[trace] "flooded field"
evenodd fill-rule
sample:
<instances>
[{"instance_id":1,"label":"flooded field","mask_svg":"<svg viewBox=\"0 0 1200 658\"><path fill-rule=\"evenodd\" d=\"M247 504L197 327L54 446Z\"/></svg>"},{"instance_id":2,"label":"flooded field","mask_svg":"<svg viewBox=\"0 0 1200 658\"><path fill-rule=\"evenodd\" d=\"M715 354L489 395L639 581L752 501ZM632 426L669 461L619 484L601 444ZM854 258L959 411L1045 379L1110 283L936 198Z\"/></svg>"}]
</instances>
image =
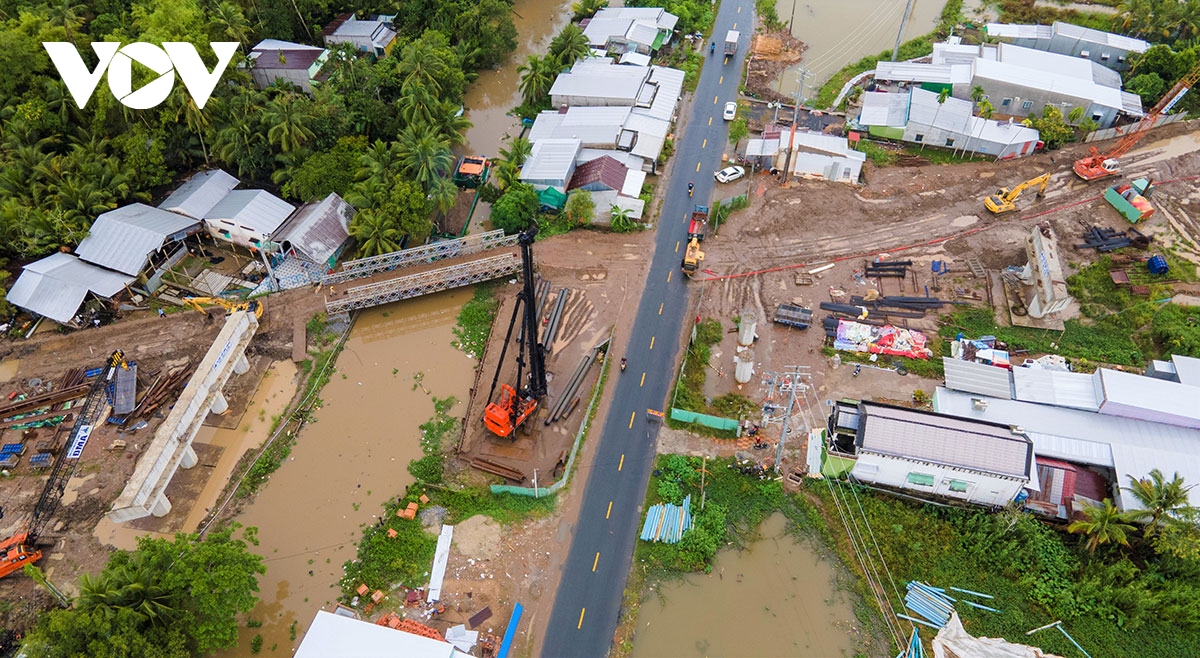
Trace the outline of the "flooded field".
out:
<instances>
[{"instance_id":1,"label":"flooded field","mask_svg":"<svg viewBox=\"0 0 1200 658\"><path fill-rule=\"evenodd\" d=\"M418 426L434 415L432 396L455 396L464 402L473 376L473 361L450 346L457 313L473 292L466 288L368 310L358 318L331 379L320 394L324 403L313 422L304 429L287 462L272 477L256 499L237 520L244 525L258 527L260 544L255 550L265 557L268 571L260 580L260 603L250 616L263 627L243 629L239 646L223 655L235 657L251 656L249 644L254 635L262 633L264 655L289 655L318 609L332 603L338 596L343 563L355 555L355 542L361 535L361 526L375 521L385 500L401 492L412 481L406 465L420 454Z\"/></svg>"},{"instance_id":2,"label":"flooded field","mask_svg":"<svg viewBox=\"0 0 1200 658\"><path fill-rule=\"evenodd\" d=\"M856 650L851 628L854 617L848 597L835 587L835 566L818 555L807 543L797 543L785 532L786 518L776 513L759 528L762 538L745 551L725 551L718 555L711 575L693 575L681 582L664 584L660 587L665 606L653 597L641 606L632 655L636 658L667 656L789 656L823 658L854 655Z\"/></svg>"},{"instance_id":3,"label":"flooded field","mask_svg":"<svg viewBox=\"0 0 1200 658\"><path fill-rule=\"evenodd\" d=\"M785 70L777 82L779 92L790 95L796 93L801 68L809 72L805 83L804 98L815 98L816 91L831 75L847 64L892 48L906 7L906 0L776 0L776 11L781 21L792 24L791 33L808 47L798 65ZM930 32L936 25L944 4L943 0L913 0L911 14L906 24L902 42Z\"/></svg>"},{"instance_id":4,"label":"flooded field","mask_svg":"<svg viewBox=\"0 0 1200 658\"><path fill-rule=\"evenodd\" d=\"M570 3L551 0L517 0L514 4L514 20L518 35L517 49L495 70L481 71L477 80L467 88L464 100L468 117L474 126L467 131L464 152L494 156L508 133L516 134L520 131L519 119L508 115L509 111L521 103L518 68L530 54L543 54L551 39L568 23L571 16Z\"/></svg>"}]
</instances>

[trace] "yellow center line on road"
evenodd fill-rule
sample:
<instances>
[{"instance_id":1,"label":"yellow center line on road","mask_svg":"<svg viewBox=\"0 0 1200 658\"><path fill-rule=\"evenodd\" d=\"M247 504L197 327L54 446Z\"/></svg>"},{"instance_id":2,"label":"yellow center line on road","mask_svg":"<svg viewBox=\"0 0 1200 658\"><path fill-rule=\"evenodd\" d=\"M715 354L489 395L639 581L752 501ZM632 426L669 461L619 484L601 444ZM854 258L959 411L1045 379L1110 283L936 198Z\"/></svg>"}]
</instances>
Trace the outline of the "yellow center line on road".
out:
<instances>
[{"instance_id":1,"label":"yellow center line on road","mask_svg":"<svg viewBox=\"0 0 1200 658\"><path fill-rule=\"evenodd\" d=\"M618 471L621 471L623 467L623 464L625 456L623 453L620 458L619 464Z\"/></svg>"},{"instance_id":2,"label":"yellow center line on road","mask_svg":"<svg viewBox=\"0 0 1200 658\"><path fill-rule=\"evenodd\" d=\"M631 430L636 414L636 412L631 412L631 418L630 422L629 427Z\"/></svg>"},{"instance_id":3,"label":"yellow center line on road","mask_svg":"<svg viewBox=\"0 0 1200 658\"><path fill-rule=\"evenodd\" d=\"M661 315L664 307L665 303L660 303L660 308L658 312L659 315Z\"/></svg>"},{"instance_id":4,"label":"yellow center line on road","mask_svg":"<svg viewBox=\"0 0 1200 658\"><path fill-rule=\"evenodd\" d=\"M643 372L639 386L640 387L644 386L644 383L646 374L647 373Z\"/></svg>"},{"instance_id":5,"label":"yellow center line on road","mask_svg":"<svg viewBox=\"0 0 1200 658\"><path fill-rule=\"evenodd\" d=\"M670 282L672 277L673 271L669 271L668 273L667 282Z\"/></svg>"},{"instance_id":6,"label":"yellow center line on road","mask_svg":"<svg viewBox=\"0 0 1200 658\"><path fill-rule=\"evenodd\" d=\"M597 552L594 561L592 572L596 571L600 554L601 553Z\"/></svg>"},{"instance_id":7,"label":"yellow center line on road","mask_svg":"<svg viewBox=\"0 0 1200 658\"><path fill-rule=\"evenodd\" d=\"M719 79L719 84L722 84L723 82L723 77L722 75Z\"/></svg>"},{"instance_id":8,"label":"yellow center line on road","mask_svg":"<svg viewBox=\"0 0 1200 658\"><path fill-rule=\"evenodd\" d=\"M714 104L717 104L719 96L714 96Z\"/></svg>"},{"instance_id":9,"label":"yellow center line on road","mask_svg":"<svg viewBox=\"0 0 1200 658\"><path fill-rule=\"evenodd\" d=\"M741 11L741 7L740 5L737 9L737 13L739 13L739 15Z\"/></svg>"},{"instance_id":10,"label":"yellow center line on road","mask_svg":"<svg viewBox=\"0 0 1200 658\"><path fill-rule=\"evenodd\" d=\"M578 626L577 624L577 629L581 629L582 625L583 618L586 611L586 608L581 608L581 613L579 619Z\"/></svg>"},{"instance_id":11,"label":"yellow center line on road","mask_svg":"<svg viewBox=\"0 0 1200 658\"><path fill-rule=\"evenodd\" d=\"M712 124L713 119L714 118L710 117L708 123L709 126L713 125Z\"/></svg>"},{"instance_id":12,"label":"yellow center line on road","mask_svg":"<svg viewBox=\"0 0 1200 658\"><path fill-rule=\"evenodd\" d=\"M736 30L737 28L737 23L735 22L732 27L732 29Z\"/></svg>"},{"instance_id":13,"label":"yellow center line on road","mask_svg":"<svg viewBox=\"0 0 1200 658\"><path fill-rule=\"evenodd\" d=\"M678 253L680 246L680 241L677 241L675 248L675 253Z\"/></svg>"},{"instance_id":14,"label":"yellow center line on road","mask_svg":"<svg viewBox=\"0 0 1200 658\"><path fill-rule=\"evenodd\" d=\"M649 349L653 349L655 338L656 337L652 336L650 343Z\"/></svg>"},{"instance_id":15,"label":"yellow center line on road","mask_svg":"<svg viewBox=\"0 0 1200 658\"><path fill-rule=\"evenodd\" d=\"M696 172L698 172L700 171L701 163L699 162L697 163Z\"/></svg>"},{"instance_id":16,"label":"yellow center line on road","mask_svg":"<svg viewBox=\"0 0 1200 658\"><path fill-rule=\"evenodd\" d=\"M724 64L728 64L729 60L729 58L727 55L724 59Z\"/></svg>"},{"instance_id":17,"label":"yellow center line on road","mask_svg":"<svg viewBox=\"0 0 1200 658\"><path fill-rule=\"evenodd\" d=\"M608 505L608 506L605 519L609 519L611 512L613 501L610 501Z\"/></svg>"},{"instance_id":18,"label":"yellow center line on road","mask_svg":"<svg viewBox=\"0 0 1200 658\"><path fill-rule=\"evenodd\" d=\"M706 137L702 142L702 148L706 148L707 141Z\"/></svg>"}]
</instances>

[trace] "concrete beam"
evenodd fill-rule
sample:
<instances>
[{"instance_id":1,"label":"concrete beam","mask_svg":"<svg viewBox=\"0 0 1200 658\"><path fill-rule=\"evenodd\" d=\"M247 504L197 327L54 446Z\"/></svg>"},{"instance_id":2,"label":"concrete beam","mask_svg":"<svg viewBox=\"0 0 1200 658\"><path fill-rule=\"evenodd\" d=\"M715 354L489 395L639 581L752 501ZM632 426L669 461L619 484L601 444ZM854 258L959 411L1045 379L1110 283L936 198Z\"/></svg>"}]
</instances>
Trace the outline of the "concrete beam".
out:
<instances>
[{"instance_id":1,"label":"concrete beam","mask_svg":"<svg viewBox=\"0 0 1200 658\"><path fill-rule=\"evenodd\" d=\"M245 360L244 353L258 327L258 321L251 312L236 312L227 317L224 327L201 362L168 416L157 430L154 438L140 458L133 474L108 515L115 522L120 523L151 515L162 516L170 512L171 504L164 493L178 467L190 468L198 462L191 444L209 411L220 407L228 409L221 391L227 381L237 370L237 362Z\"/></svg>"}]
</instances>

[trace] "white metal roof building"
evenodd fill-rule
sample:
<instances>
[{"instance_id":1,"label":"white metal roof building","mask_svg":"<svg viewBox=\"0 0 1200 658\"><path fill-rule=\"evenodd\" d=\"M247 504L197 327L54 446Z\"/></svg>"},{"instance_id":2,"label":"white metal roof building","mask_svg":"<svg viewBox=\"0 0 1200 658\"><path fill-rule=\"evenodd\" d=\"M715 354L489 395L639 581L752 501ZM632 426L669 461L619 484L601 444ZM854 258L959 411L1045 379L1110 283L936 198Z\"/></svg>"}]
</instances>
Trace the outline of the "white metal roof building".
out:
<instances>
[{"instance_id":1,"label":"white metal roof building","mask_svg":"<svg viewBox=\"0 0 1200 658\"><path fill-rule=\"evenodd\" d=\"M1037 368L1014 367L1011 371L1015 399L1023 401L1090 411L1099 410L1103 392L1099 389L1100 379L1094 374L1057 371Z\"/></svg>"},{"instance_id":2,"label":"white metal roof building","mask_svg":"<svg viewBox=\"0 0 1200 658\"><path fill-rule=\"evenodd\" d=\"M1153 360L1147 369L1147 375L1171 381L1175 381L1187 385L1200 387L1200 359L1186 356L1172 355L1170 361Z\"/></svg>"},{"instance_id":3,"label":"white metal roof building","mask_svg":"<svg viewBox=\"0 0 1200 658\"><path fill-rule=\"evenodd\" d=\"M1090 60L1117 70L1127 70L1129 54L1144 53L1150 45L1143 40L1063 22L1055 22L1052 26L989 23L986 27L987 36L998 38L1016 45Z\"/></svg>"},{"instance_id":4,"label":"white metal roof building","mask_svg":"<svg viewBox=\"0 0 1200 658\"><path fill-rule=\"evenodd\" d=\"M138 275L151 255L166 243L179 240L199 228L200 223L195 219L139 203L135 203L101 214L94 222L87 237L78 245L75 251L84 261L133 276Z\"/></svg>"},{"instance_id":5,"label":"white metal roof building","mask_svg":"<svg viewBox=\"0 0 1200 658\"><path fill-rule=\"evenodd\" d=\"M919 82L952 85L969 83L971 79L971 69L969 65L956 65L936 63L898 62L879 61L876 65L874 76L876 80L895 82Z\"/></svg>"},{"instance_id":6,"label":"white metal roof building","mask_svg":"<svg viewBox=\"0 0 1200 658\"><path fill-rule=\"evenodd\" d=\"M867 126L904 127L908 121L908 115L910 95L906 93L884 92L866 92L861 95L862 107L858 121L862 125Z\"/></svg>"},{"instance_id":7,"label":"white metal roof building","mask_svg":"<svg viewBox=\"0 0 1200 658\"><path fill-rule=\"evenodd\" d=\"M332 268L350 236L349 229L356 210L335 193L330 193L323 201L306 203L272 233L271 240L280 244L284 253L293 252L305 261L328 268Z\"/></svg>"},{"instance_id":8,"label":"white metal roof building","mask_svg":"<svg viewBox=\"0 0 1200 658\"><path fill-rule=\"evenodd\" d=\"M579 139L583 147L617 149L622 132L633 108L620 106L605 107L570 107L564 112L551 110L539 113L528 135L529 142L536 143L544 139Z\"/></svg>"},{"instance_id":9,"label":"white metal roof building","mask_svg":"<svg viewBox=\"0 0 1200 658\"><path fill-rule=\"evenodd\" d=\"M650 74L637 107L634 112L666 121L674 120L676 108L680 100L685 77L685 73L681 70L658 66L650 66ZM645 101L645 92L649 89L653 89L653 94L647 107Z\"/></svg>"},{"instance_id":10,"label":"white metal roof building","mask_svg":"<svg viewBox=\"0 0 1200 658\"><path fill-rule=\"evenodd\" d=\"M1005 368L943 356L944 375L947 388L955 390L1008 399L1013 398L1013 389L1010 372Z\"/></svg>"},{"instance_id":11,"label":"white metal roof building","mask_svg":"<svg viewBox=\"0 0 1200 658\"><path fill-rule=\"evenodd\" d=\"M593 19L598 18L616 18L652 22L660 29L673 31L678 21L678 16L657 7L607 7L601 9L595 14Z\"/></svg>"},{"instance_id":12,"label":"white metal roof building","mask_svg":"<svg viewBox=\"0 0 1200 658\"><path fill-rule=\"evenodd\" d=\"M294 658L337 658L353 656L357 658L470 658L468 654L459 651L450 643L363 621L319 610L295 651Z\"/></svg>"},{"instance_id":13,"label":"white metal roof building","mask_svg":"<svg viewBox=\"0 0 1200 658\"><path fill-rule=\"evenodd\" d=\"M89 292L101 297L109 298L117 294L133 281L133 277L87 263L72 254L57 252L23 267L22 273L7 294L7 301L32 313L66 324L70 323Z\"/></svg>"},{"instance_id":14,"label":"white metal roof building","mask_svg":"<svg viewBox=\"0 0 1200 658\"><path fill-rule=\"evenodd\" d=\"M178 213L199 220L203 219L208 212L239 184L239 180L221 169L196 173L157 206L161 209Z\"/></svg>"},{"instance_id":15,"label":"white metal roof building","mask_svg":"<svg viewBox=\"0 0 1200 658\"><path fill-rule=\"evenodd\" d=\"M644 82L649 78L650 69L631 65L617 65L606 59L589 58L576 63L569 72L560 74L556 79L550 90L552 106L556 107L571 106L636 106Z\"/></svg>"},{"instance_id":16,"label":"white metal roof building","mask_svg":"<svg viewBox=\"0 0 1200 658\"><path fill-rule=\"evenodd\" d=\"M1106 415L1089 411L999 398L985 398L987 405L979 405L974 402L979 396L938 387L933 398L934 409L941 413L1020 426L1033 441L1036 454L1075 463L1113 469L1120 487L1128 486L1129 478L1142 479L1156 467L1169 478L1176 472L1190 483L1200 482L1200 430L1157 422ZM1138 502L1124 488L1113 492L1121 509L1140 509Z\"/></svg>"},{"instance_id":17,"label":"white metal roof building","mask_svg":"<svg viewBox=\"0 0 1200 658\"><path fill-rule=\"evenodd\" d=\"M530 184L539 191L548 187L552 187L563 193L576 167L576 161L581 149L581 142L577 139L543 139L534 143L530 154L520 171L520 180Z\"/></svg>"},{"instance_id":18,"label":"white metal roof building","mask_svg":"<svg viewBox=\"0 0 1200 658\"><path fill-rule=\"evenodd\" d=\"M595 224L606 225L611 224L611 210L614 205L627 211L629 218L640 221L643 217L645 203L642 199L634 197L624 196L615 191L607 190L591 193L595 209Z\"/></svg>"},{"instance_id":19,"label":"white metal roof building","mask_svg":"<svg viewBox=\"0 0 1200 658\"><path fill-rule=\"evenodd\" d=\"M875 136L987 154L1002 159L1031 154L1041 140L1038 131L1015 122L1002 122L972 116L973 104L969 101L947 96L943 103L938 103L938 94L920 87L914 87L905 92L877 92L864 95L865 100L863 110L858 119L858 124L865 127ZM899 120L901 103L905 104L905 120L899 127L894 124Z\"/></svg>"},{"instance_id":20,"label":"white metal roof building","mask_svg":"<svg viewBox=\"0 0 1200 658\"><path fill-rule=\"evenodd\" d=\"M205 215L204 220L209 232L213 237L249 248L256 248L282 225L285 220L293 213L296 207L263 190L235 190L230 192Z\"/></svg>"},{"instance_id":21,"label":"white metal roof building","mask_svg":"<svg viewBox=\"0 0 1200 658\"><path fill-rule=\"evenodd\" d=\"M1100 414L1165 423L1189 428L1200 429L1200 397L1193 386L1136 374L1103 368L1097 371L1103 395L1099 410Z\"/></svg>"}]
</instances>

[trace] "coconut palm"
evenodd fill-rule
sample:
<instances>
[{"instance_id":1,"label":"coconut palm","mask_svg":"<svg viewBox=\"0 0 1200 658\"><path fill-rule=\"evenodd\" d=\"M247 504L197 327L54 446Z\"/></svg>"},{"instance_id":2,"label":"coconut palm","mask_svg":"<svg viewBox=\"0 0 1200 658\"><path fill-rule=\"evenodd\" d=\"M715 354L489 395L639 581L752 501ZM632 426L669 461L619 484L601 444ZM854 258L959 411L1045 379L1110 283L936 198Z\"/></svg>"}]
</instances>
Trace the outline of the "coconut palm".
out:
<instances>
[{"instance_id":1,"label":"coconut palm","mask_svg":"<svg viewBox=\"0 0 1200 658\"><path fill-rule=\"evenodd\" d=\"M401 95L396 101L398 114L406 126L431 123L441 104L435 95L425 85L415 82L402 86Z\"/></svg>"},{"instance_id":2,"label":"coconut palm","mask_svg":"<svg viewBox=\"0 0 1200 658\"><path fill-rule=\"evenodd\" d=\"M1126 514L1118 510L1112 503L1111 499L1105 499L1100 506L1090 505L1084 509L1085 519L1072 522L1068 527L1068 532L1086 535L1085 543L1090 553L1094 554L1096 547L1102 544L1116 543L1125 546L1129 545L1127 537L1128 533L1134 530L1134 526L1128 523Z\"/></svg>"},{"instance_id":3,"label":"coconut palm","mask_svg":"<svg viewBox=\"0 0 1200 658\"><path fill-rule=\"evenodd\" d=\"M251 28L240 7L233 2L222 1L209 13L209 35L214 40L237 41L239 45L246 41L251 32Z\"/></svg>"},{"instance_id":4,"label":"coconut palm","mask_svg":"<svg viewBox=\"0 0 1200 658\"><path fill-rule=\"evenodd\" d=\"M78 29L84 22L83 17L88 10L85 5L69 0L57 0L46 7L47 17L50 23L64 28L68 41L74 42L73 30Z\"/></svg>"},{"instance_id":5,"label":"coconut palm","mask_svg":"<svg viewBox=\"0 0 1200 658\"><path fill-rule=\"evenodd\" d=\"M508 148L499 148L500 160L518 167L522 166L530 154L532 149L532 144L528 139L517 134L510 139Z\"/></svg>"},{"instance_id":6,"label":"coconut palm","mask_svg":"<svg viewBox=\"0 0 1200 658\"><path fill-rule=\"evenodd\" d=\"M557 73L556 64L549 59L540 57L536 55L529 55L525 63L517 69L520 76L519 88L522 94L523 100L527 105L533 106L539 104L545 97L552 85Z\"/></svg>"},{"instance_id":7,"label":"coconut palm","mask_svg":"<svg viewBox=\"0 0 1200 658\"><path fill-rule=\"evenodd\" d=\"M351 233L358 243L358 257L366 257L390 253L398 250L402 236L392 222L373 209L360 209L351 223Z\"/></svg>"},{"instance_id":8,"label":"coconut palm","mask_svg":"<svg viewBox=\"0 0 1200 658\"><path fill-rule=\"evenodd\" d=\"M419 39L408 44L403 50L397 66L397 71L400 75L402 87L412 84L418 84L432 91L435 96L441 95L441 80L447 75L448 67L445 61L435 52L432 44L424 39Z\"/></svg>"},{"instance_id":9,"label":"coconut palm","mask_svg":"<svg viewBox=\"0 0 1200 658\"><path fill-rule=\"evenodd\" d=\"M938 93L937 98L938 107L935 112L935 116L932 122L933 126L935 129L938 116L943 105L950 95L950 90L944 88ZM925 146L925 142L923 139L919 150L923 150Z\"/></svg>"},{"instance_id":10,"label":"coconut palm","mask_svg":"<svg viewBox=\"0 0 1200 658\"><path fill-rule=\"evenodd\" d=\"M399 169L400 145L395 142L387 142L377 139L359 159L360 166L356 174L356 179L361 181L371 178L385 179L396 173Z\"/></svg>"},{"instance_id":11,"label":"coconut palm","mask_svg":"<svg viewBox=\"0 0 1200 658\"><path fill-rule=\"evenodd\" d=\"M206 168L209 164L208 150L204 138L204 133L209 126L209 120L203 109L199 108L190 94L186 93L186 88L182 85L176 85L168 98L169 102L166 107L170 117L177 123L183 123L199 138Z\"/></svg>"},{"instance_id":12,"label":"coconut palm","mask_svg":"<svg viewBox=\"0 0 1200 658\"><path fill-rule=\"evenodd\" d=\"M420 184L428 192L435 179L448 173L453 165L453 156L448 145L431 126L425 125L417 126L409 125L399 134L399 164L404 175Z\"/></svg>"},{"instance_id":13,"label":"coconut palm","mask_svg":"<svg viewBox=\"0 0 1200 658\"><path fill-rule=\"evenodd\" d=\"M1150 537L1158 530L1160 521L1164 519L1173 520L1181 513L1189 509L1189 492L1195 485L1184 486L1184 480L1177 472L1169 482L1158 468L1151 470L1147 478L1136 479L1130 474L1130 486L1126 488L1145 509L1131 510L1128 516L1133 520L1148 520L1144 533L1146 537Z\"/></svg>"},{"instance_id":14,"label":"coconut palm","mask_svg":"<svg viewBox=\"0 0 1200 658\"><path fill-rule=\"evenodd\" d=\"M450 102L443 102L433 118L433 122L442 138L450 147L459 146L465 143L465 134L473 125L462 110L462 107Z\"/></svg>"},{"instance_id":15,"label":"coconut palm","mask_svg":"<svg viewBox=\"0 0 1200 658\"><path fill-rule=\"evenodd\" d=\"M437 210L443 213L448 213L456 204L459 190L450 177L443 176L434 180L429 191L430 198Z\"/></svg>"},{"instance_id":16,"label":"coconut palm","mask_svg":"<svg viewBox=\"0 0 1200 658\"><path fill-rule=\"evenodd\" d=\"M270 126L267 133L267 138L270 144L277 146L285 153L302 149L315 135L308 125L314 119L309 110L307 101L300 99L299 95L288 93L269 102L264 109L264 123Z\"/></svg>"},{"instance_id":17,"label":"coconut palm","mask_svg":"<svg viewBox=\"0 0 1200 658\"><path fill-rule=\"evenodd\" d=\"M590 48L588 40L579 26L574 23L569 23L551 42L549 49L548 57L561 68L571 67L578 59L585 58L590 54Z\"/></svg>"}]
</instances>

